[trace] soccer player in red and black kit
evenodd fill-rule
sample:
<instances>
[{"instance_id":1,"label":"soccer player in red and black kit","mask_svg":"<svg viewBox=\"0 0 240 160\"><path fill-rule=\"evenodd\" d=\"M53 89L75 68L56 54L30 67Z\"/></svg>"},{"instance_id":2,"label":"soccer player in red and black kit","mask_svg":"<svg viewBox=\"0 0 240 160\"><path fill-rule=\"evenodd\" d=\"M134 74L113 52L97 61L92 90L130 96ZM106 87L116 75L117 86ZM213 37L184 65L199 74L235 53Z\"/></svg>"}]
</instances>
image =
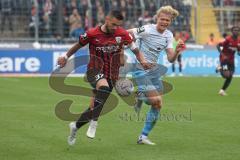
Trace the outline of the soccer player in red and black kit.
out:
<instances>
[{"instance_id":1,"label":"soccer player in red and black kit","mask_svg":"<svg viewBox=\"0 0 240 160\"><path fill-rule=\"evenodd\" d=\"M231 36L226 37L226 39L222 42L217 45L217 48L220 53L220 64L221 66L219 70L222 76L225 80L225 81L222 87L219 92L220 95L225 96L226 94L226 90L230 84L232 80L233 74L235 70L234 58L237 51L238 55L240 54L240 44L239 33L240 29L238 26L234 26L231 30L232 34Z\"/></svg>"},{"instance_id":2,"label":"soccer player in red and black kit","mask_svg":"<svg viewBox=\"0 0 240 160\"><path fill-rule=\"evenodd\" d=\"M77 130L87 123L92 119L96 120L99 116L105 103L113 88L115 82L118 78L120 63L120 54L122 50L124 45L128 45L133 52L135 53L136 57L145 69L151 68L151 64L147 64L142 53L140 53L138 49L134 43L131 36L127 31L120 27L122 25L124 17L120 11L116 10L112 10L106 17L104 24L96 27L89 30L84 34L79 36L79 41L67 52L65 56L58 58L58 63L60 67L64 67L67 63L67 59L72 55L79 49L89 43L90 59L87 69L87 78L93 89L94 97L90 100L94 100L93 105L93 110L91 106L85 111L81 115L79 119L75 122L71 122L69 125L70 129L70 136L68 137L68 141L69 145L73 145L75 143Z\"/></svg>"}]
</instances>

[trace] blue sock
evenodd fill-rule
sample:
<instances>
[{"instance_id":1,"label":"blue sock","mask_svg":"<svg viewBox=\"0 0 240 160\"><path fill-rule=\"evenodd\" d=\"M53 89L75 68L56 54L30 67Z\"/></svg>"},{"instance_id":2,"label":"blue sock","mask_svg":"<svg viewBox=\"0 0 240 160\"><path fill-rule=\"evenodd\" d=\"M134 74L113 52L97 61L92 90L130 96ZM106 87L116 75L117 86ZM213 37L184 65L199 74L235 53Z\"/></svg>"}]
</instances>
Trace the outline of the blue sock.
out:
<instances>
[{"instance_id":1,"label":"blue sock","mask_svg":"<svg viewBox=\"0 0 240 160\"><path fill-rule=\"evenodd\" d=\"M142 131L142 135L148 136L149 133L153 128L157 121L159 117L159 109L157 109L153 107L151 107L151 108L147 114L144 127Z\"/></svg>"}]
</instances>

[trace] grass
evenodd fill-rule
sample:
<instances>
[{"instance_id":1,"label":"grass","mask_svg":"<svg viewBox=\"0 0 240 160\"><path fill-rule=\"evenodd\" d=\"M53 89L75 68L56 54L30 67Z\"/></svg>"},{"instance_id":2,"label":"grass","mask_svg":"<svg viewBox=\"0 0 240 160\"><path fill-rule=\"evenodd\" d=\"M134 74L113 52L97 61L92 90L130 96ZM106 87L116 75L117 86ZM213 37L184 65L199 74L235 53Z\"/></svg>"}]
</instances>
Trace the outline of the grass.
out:
<instances>
[{"instance_id":1,"label":"grass","mask_svg":"<svg viewBox=\"0 0 240 160\"><path fill-rule=\"evenodd\" d=\"M225 97L217 95L218 90L224 81L220 78L208 77L203 78L197 77L186 78L182 77L176 78L168 78L165 80L173 84L175 90L164 96L164 106L161 119L157 124L150 136L151 140L158 144L155 146L137 145L136 141L143 125L142 119L138 120L134 115L133 109L120 99L118 107L106 115L100 118L96 138L92 140L85 137L87 126L79 130L77 142L75 146L69 147L66 142L66 138L68 135L68 122L58 119L55 115L54 109L56 104L62 100L71 98L74 102L71 110L75 112L80 112L89 104L88 99L89 98L71 95L65 95L55 92L49 87L48 78L0 78L0 160L54 159L63 160L68 159L77 160L89 160L93 159L104 160L116 160L120 159L125 160L198 160L202 159L207 160L240 160L240 149L240 130L239 126L240 120L239 116L240 110L239 87L240 81L239 77L234 79L228 91L229 95ZM81 78L69 78L66 83L77 85L86 85ZM143 118L149 107L144 106L141 117Z\"/></svg>"}]
</instances>

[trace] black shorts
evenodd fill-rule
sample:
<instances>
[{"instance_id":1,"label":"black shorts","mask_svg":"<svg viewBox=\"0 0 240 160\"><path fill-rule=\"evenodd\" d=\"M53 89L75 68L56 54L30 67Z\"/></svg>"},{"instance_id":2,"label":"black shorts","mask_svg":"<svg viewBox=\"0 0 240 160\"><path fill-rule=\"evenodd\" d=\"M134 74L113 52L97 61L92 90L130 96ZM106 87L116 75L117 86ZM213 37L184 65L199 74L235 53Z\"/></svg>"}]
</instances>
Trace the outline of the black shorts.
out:
<instances>
[{"instance_id":1,"label":"black shorts","mask_svg":"<svg viewBox=\"0 0 240 160\"><path fill-rule=\"evenodd\" d=\"M220 70L225 71L231 71L233 73L235 71L235 67L234 63L230 63L226 61L224 61L220 63L222 69Z\"/></svg>"},{"instance_id":2,"label":"black shorts","mask_svg":"<svg viewBox=\"0 0 240 160\"><path fill-rule=\"evenodd\" d=\"M95 70L91 70L93 69L89 70L88 69L87 74L86 76L87 80L93 88L93 93L96 93L96 86L98 81L102 79L106 79L108 83L109 87L111 90L111 92L114 86L115 82L115 81L112 80L105 77L104 74Z\"/></svg>"}]
</instances>

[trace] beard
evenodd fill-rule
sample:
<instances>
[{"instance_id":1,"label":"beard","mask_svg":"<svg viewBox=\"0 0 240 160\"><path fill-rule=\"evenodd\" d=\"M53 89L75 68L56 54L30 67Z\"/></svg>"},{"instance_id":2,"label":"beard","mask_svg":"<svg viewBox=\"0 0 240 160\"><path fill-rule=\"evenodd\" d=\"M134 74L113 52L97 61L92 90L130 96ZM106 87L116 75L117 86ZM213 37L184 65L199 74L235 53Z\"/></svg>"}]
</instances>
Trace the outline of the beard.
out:
<instances>
[{"instance_id":1,"label":"beard","mask_svg":"<svg viewBox=\"0 0 240 160\"><path fill-rule=\"evenodd\" d=\"M106 28L107 33L114 33L115 30L113 29L109 29L109 27L107 25Z\"/></svg>"}]
</instances>

